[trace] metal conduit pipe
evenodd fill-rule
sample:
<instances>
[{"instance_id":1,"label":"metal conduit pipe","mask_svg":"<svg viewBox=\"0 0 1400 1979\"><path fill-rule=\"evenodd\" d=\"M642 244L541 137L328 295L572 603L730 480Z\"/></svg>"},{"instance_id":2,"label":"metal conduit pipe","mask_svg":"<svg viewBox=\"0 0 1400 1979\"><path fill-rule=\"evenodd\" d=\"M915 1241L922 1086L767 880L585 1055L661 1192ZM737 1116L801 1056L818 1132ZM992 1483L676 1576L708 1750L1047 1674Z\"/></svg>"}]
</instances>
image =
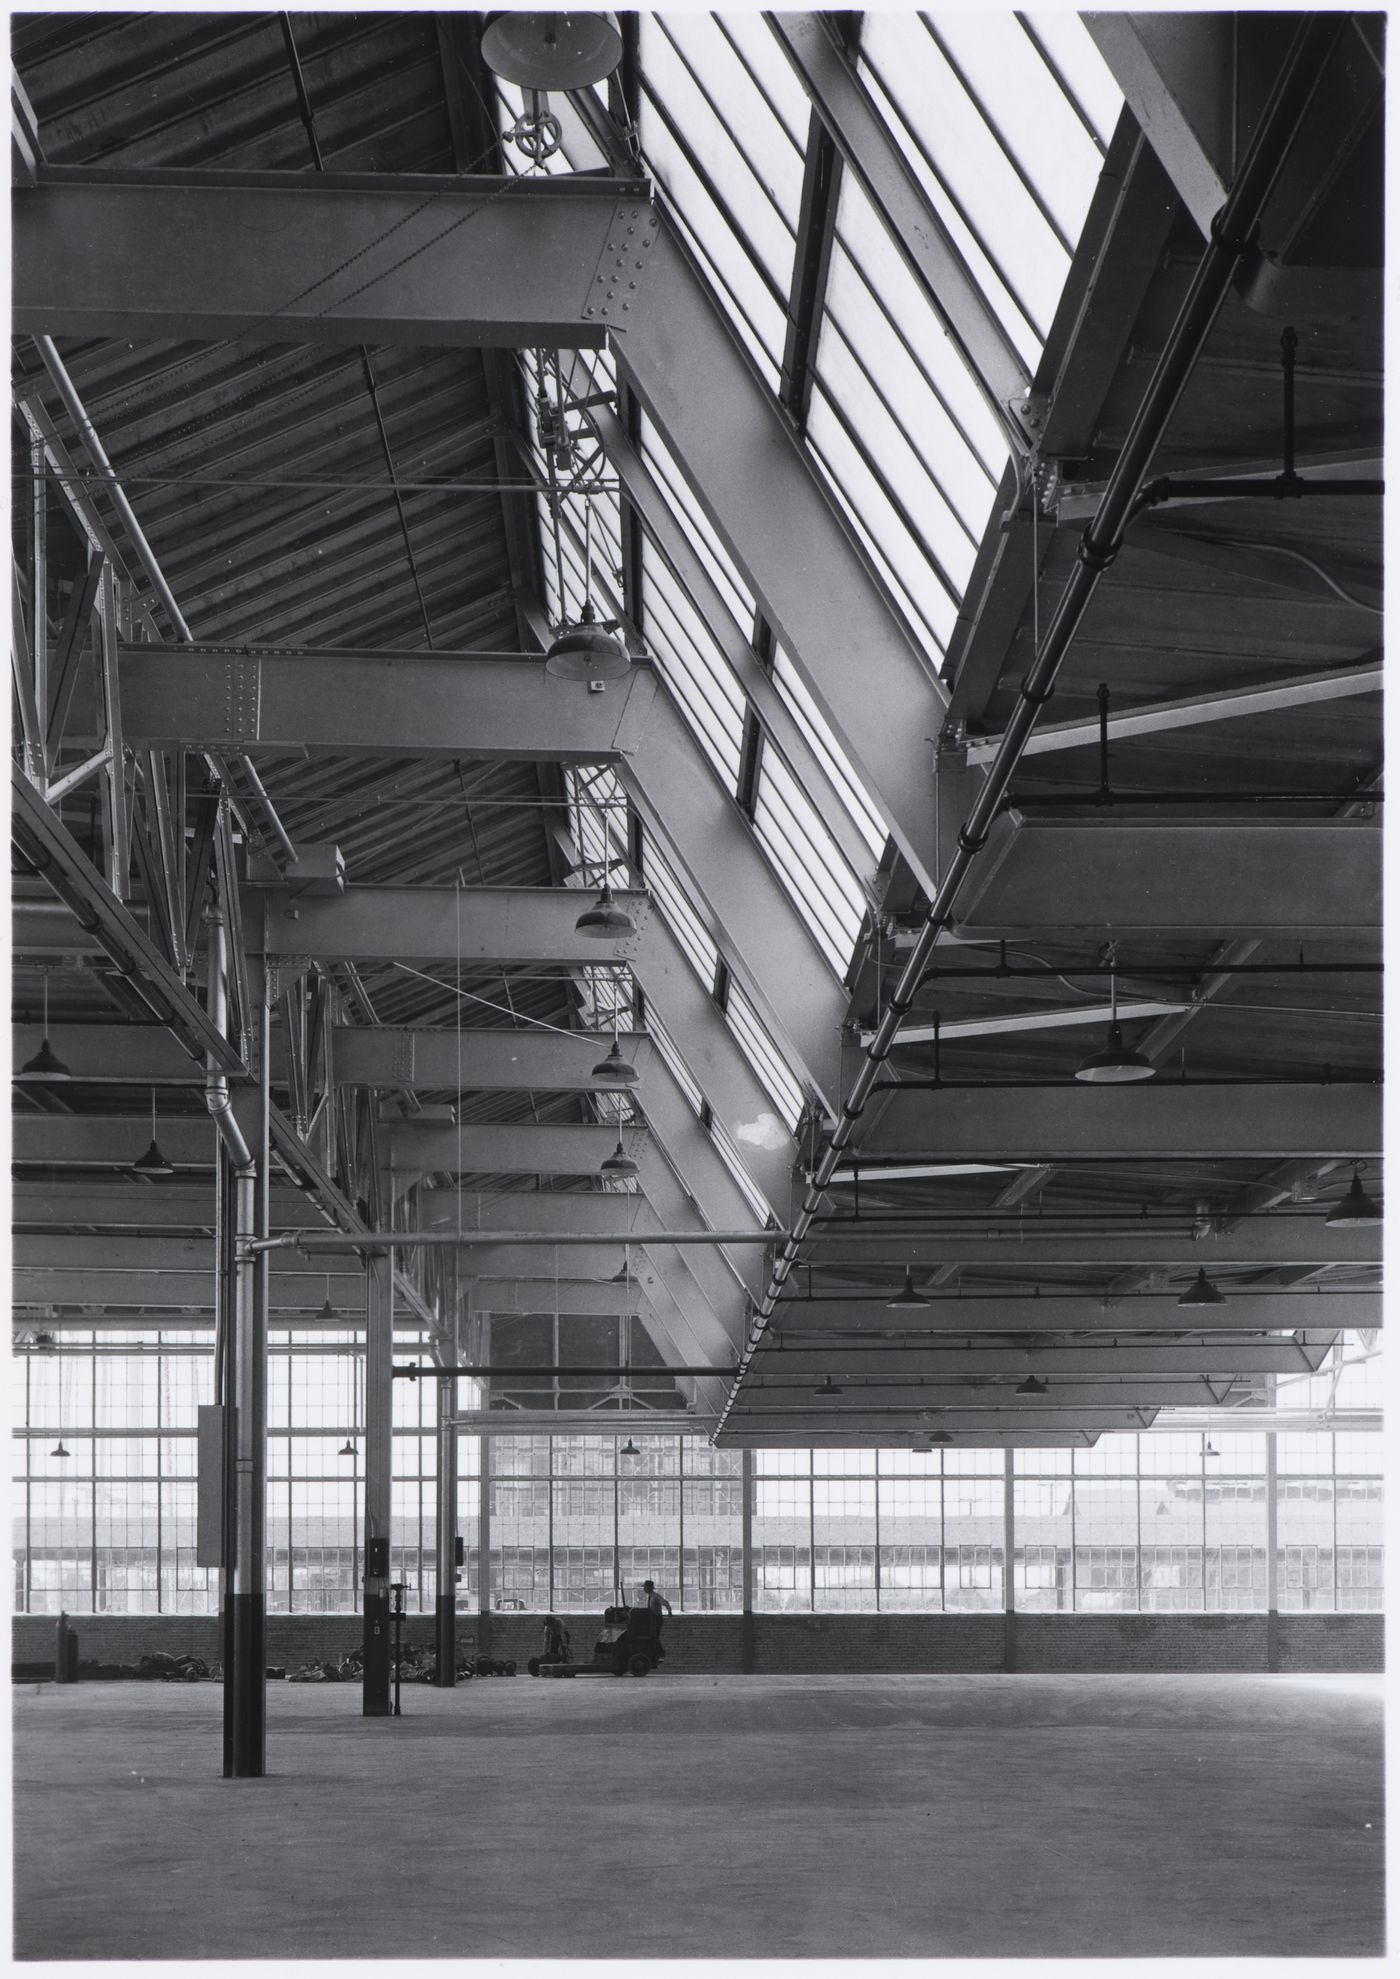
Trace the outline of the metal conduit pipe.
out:
<instances>
[{"instance_id":1,"label":"metal conduit pipe","mask_svg":"<svg viewBox=\"0 0 1400 1979\"><path fill-rule=\"evenodd\" d=\"M1347 25L1342 16L1304 15L1230 192L1211 226L1210 237L1094 516L1083 532L1073 569L1040 644L981 790L958 835L956 850L940 884L831 1138L815 1169L798 1218L750 1322L750 1333L714 1434L722 1433L737 1393L842 1152L846 1148L920 982L923 971L986 837L1041 710L1050 697L1058 670L1104 571L1113 563L1158 446L1260 221L1264 207L1333 46Z\"/></svg>"},{"instance_id":2,"label":"metal conduit pipe","mask_svg":"<svg viewBox=\"0 0 1400 1979\"><path fill-rule=\"evenodd\" d=\"M195 639L174 597L68 371L50 336L38 335L33 339L42 361L80 435L117 510L138 558L181 641L193 645ZM253 766L245 755L234 758L262 808L268 828L287 861L295 859L295 848ZM206 758L224 783L230 782L227 771L218 755L206 752Z\"/></svg>"}]
</instances>

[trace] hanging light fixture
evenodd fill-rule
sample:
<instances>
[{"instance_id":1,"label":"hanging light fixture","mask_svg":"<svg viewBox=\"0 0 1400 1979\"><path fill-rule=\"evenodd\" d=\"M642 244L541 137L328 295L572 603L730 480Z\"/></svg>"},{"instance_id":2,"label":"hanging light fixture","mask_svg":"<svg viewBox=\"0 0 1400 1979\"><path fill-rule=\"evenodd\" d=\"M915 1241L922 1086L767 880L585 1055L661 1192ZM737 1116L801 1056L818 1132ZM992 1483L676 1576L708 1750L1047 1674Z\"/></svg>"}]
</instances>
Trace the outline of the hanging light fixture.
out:
<instances>
[{"instance_id":1,"label":"hanging light fixture","mask_svg":"<svg viewBox=\"0 0 1400 1979\"><path fill-rule=\"evenodd\" d=\"M354 1458L357 1454L357 1447L353 1440L347 1439L346 1443L340 1448L338 1453L342 1458L347 1457Z\"/></svg>"},{"instance_id":2,"label":"hanging light fixture","mask_svg":"<svg viewBox=\"0 0 1400 1979\"><path fill-rule=\"evenodd\" d=\"M1225 1296L1209 1281L1202 1267L1191 1284L1179 1297L1176 1304L1180 1307L1214 1307L1224 1305L1227 1301Z\"/></svg>"},{"instance_id":3,"label":"hanging light fixture","mask_svg":"<svg viewBox=\"0 0 1400 1979\"><path fill-rule=\"evenodd\" d=\"M919 1294L914 1285L912 1278L912 1267L906 1267L903 1289L886 1303L886 1310L924 1310L930 1307L931 1301Z\"/></svg>"},{"instance_id":4,"label":"hanging light fixture","mask_svg":"<svg viewBox=\"0 0 1400 1979\"><path fill-rule=\"evenodd\" d=\"M327 1272L325 1279L325 1298L321 1307L316 1316L317 1320L324 1323L335 1323L340 1316L332 1303L330 1296L330 1274Z\"/></svg>"},{"instance_id":5,"label":"hanging light fixture","mask_svg":"<svg viewBox=\"0 0 1400 1979\"><path fill-rule=\"evenodd\" d=\"M20 1077L60 1082L71 1080L71 1071L52 1049L49 1036L48 1003L49 978L47 969L43 972L43 1027L40 1048L20 1068Z\"/></svg>"},{"instance_id":6,"label":"hanging light fixture","mask_svg":"<svg viewBox=\"0 0 1400 1979\"><path fill-rule=\"evenodd\" d=\"M619 1137L616 1148L612 1154L605 1158L601 1165L601 1172L603 1176L612 1178L635 1177L639 1172L638 1164L627 1154Z\"/></svg>"},{"instance_id":7,"label":"hanging light fixture","mask_svg":"<svg viewBox=\"0 0 1400 1979\"><path fill-rule=\"evenodd\" d=\"M636 924L628 911L615 903L609 881L605 875L598 897L592 905L579 916L575 924L576 932L595 939L614 940L633 935L637 932Z\"/></svg>"},{"instance_id":8,"label":"hanging light fixture","mask_svg":"<svg viewBox=\"0 0 1400 1979\"><path fill-rule=\"evenodd\" d=\"M1031 1373L1016 1388L1014 1392L1019 1396L1040 1396L1049 1393L1048 1383Z\"/></svg>"},{"instance_id":9,"label":"hanging light fixture","mask_svg":"<svg viewBox=\"0 0 1400 1979\"><path fill-rule=\"evenodd\" d=\"M627 1458L636 1458L642 1454L640 1448L636 1446L629 1433L627 1441L621 1448L619 1452L620 1457Z\"/></svg>"},{"instance_id":10,"label":"hanging light fixture","mask_svg":"<svg viewBox=\"0 0 1400 1979\"><path fill-rule=\"evenodd\" d=\"M591 602L585 600L577 625L563 627L546 651L545 671L553 677L583 683L624 677L631 671L632 659L622 641L598 624Z\"/></svg>"},{"instance_id":11,"label":"hanging light fixture","mask_svg":"<svg viewBox=\"0 0 1400 1979\"><path fill-rule=\"evenodd\" d=\"M155 1134L156 1118L156 1098L154 1086L151 1090L151 1119L152 1137L148 1148L145 1153L132 1163L134 1170L149 1177L168 1177L175 1173L174 1167L159 1149Z\"/></svg>"},{"instance_id":12,"label":"hanging light fixture","mask_svg":"<svg viewBox=\"0 0 1400 1979\"><path fill-rule=\"evenodd\" d=\"M639 1074L636 1068L621 1052L618 1038L615 1033L610 1049L605 1058L592 1068L590 1077L603 1083L615 1086L627 1086L638 1082Z\"/></svg>"},{"instance_id":13,"label":"hanging light fixture","mask_svg":"<svg viewBox=\"0 0 1400 1979\"><path fill-rule=\"evenodd\" d=\"M59 1459L67 1459L72 1455L64 1444L61 1437L50 1453L51 1457Z\"/></svg>"},{"instance_id":14,"label":"hanging light fixture","mask_svg":"<svg viewBox=\"0 0 1400 1979\"><path fill-rule=\"evenodd\" d=\"M1350 1185L1344 1197L1332 1207L1325 1219L1326 1226L1332 1228L1368 1227L1380 1224L1384 1221L1382 1208L1363 1190L1359 1178L1359 1166L1354 1168Z\"/></svg>"},{"instance_id":15,"label":"hanging light fixture","mask_svg":"<svg viewBox=\"0 0 1400 1979\"><path fill-rule=\"evenodd\" d=\"M574 626L564 624L546 652L545 670L554 677L584 683L625 677L631 671L632 659L623 642L598 623L591 598L592 557L591 552L592 503L585 504L584 597L578 621ZM563 590L559 593L563 610Z\"/></svg>"},{"instance_id":16,"label":"hanging light fixture","mask_svg":"<svg viewBox=\"0 0 1400 1979\"><path fill-rule=\"evenodd\" d=\"M618 15L607 11L576 13L497 11L486 14L480 41L481 58L494 74L523 88L536 91L581 89L606 79L617 67L624 51Z\"/></svg>"},{"instance_id":17,"label":"hanging light fixture","mask_svg":"<svg viewBox=\"0 0 1400 1979\"><path fill-rule=\"evenodd\" d=\"M1145 1081L1155 1076L1156 1068L1142 1053L1126 1047L1117 1019L1116 998L1116 958L1110 966L1110 1026L1105 1047L1084 1060L1073 1075L1077 1081L1088 1083L1128 1083Z\"/></svg>"},{"instance_id":18,"label":"hanging light fixture","mask_svg":"<svg viewBox=\"0 0 1400 1979\"><path fill-rule=\"evenodd\" d=\"M822 1383L813 1391L816 1396L839 1396L844 1392L841 1387L834 1383L830 1374L824 1376Z\"/></svg>"}]
</instances>

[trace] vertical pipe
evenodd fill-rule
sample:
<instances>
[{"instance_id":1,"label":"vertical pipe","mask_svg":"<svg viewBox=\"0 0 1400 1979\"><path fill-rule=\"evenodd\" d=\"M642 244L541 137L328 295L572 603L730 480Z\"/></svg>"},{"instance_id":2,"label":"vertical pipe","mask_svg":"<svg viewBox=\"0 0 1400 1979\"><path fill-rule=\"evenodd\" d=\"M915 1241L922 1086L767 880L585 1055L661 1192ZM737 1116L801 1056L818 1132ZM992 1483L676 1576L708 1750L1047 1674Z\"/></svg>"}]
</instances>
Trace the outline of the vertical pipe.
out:
<instances>
[{"instance_id":1,"label":"vertical pipe","mask_svg":"<svg viewBox=\"0 0 1400 1979\"><path fill-rule=\"evenodd\" d=\"M224 1411L223 1458L223 1525L220 1568L222 1657L225 1679L223 1687L223 1777L234 1777L235 1674L237 1655L233 1595L233 1558L237 1521L236 1470L232 1429L237 1362L237 1328L236 1205L233 1164L229 1150L221 1137L218 1141L219 1233L219 1278L217 1295L221 1337L217 1342L216 1397ZM211 953L211 980L215 967Z\"/></svg>"},{"instance_id":2,"label":"vertical pipe","mask_svg":"<svg viewBox=\"0 0 1400 1979\"><path fill-rule=\"evenodd\" d=\"M741 1668L744 1673L753 1673L755 1667L754 1558L752 1537L753 1515L753 1483L754 1471L752 1450L746 1446L741 1453L741 1573L742 1581Z\"/></svg>"},{"instance_id":3,"label":"vertical pipe","mask_svg":"<svg viewBox=\"0 0 1400 1979\"><path fill-rule=\"evenodd\" d=\"M479 1463L480 1481L477 1540L478 1550L478 1655L491 1654L491 1587L490 1554L491 1531L490 1502L492 1462L492 1440L489 1432L483 1430L479 1438L480 1456ZM552 1504L552 1477L550 1485Z\"/></svg>"},{"instance_id":4,"label":"vertical pipe","mask_svg":"<svg viewBox=\"0 0 1400 1979\"><path fill-rule=\"evenodd\" d=\"M232 1279L232 1323L228 1327L223 1403L228 1414L225 1448L233 1453L228 1484L225 1557L225 1632L224 1771L226 1777L261 1777L265 1770L265 1423L266 1384L265 1265L238 1251L239 1241L257 1234L258 1165L233 1116L226 1085L211 1062L205 1100L218 1128L222 1173L229 1176L227 1269ZM227 1032L227 932L221 913L209 916L208 977L210 1017L221 1033ZM261 1033L264 1132L269 1074L266 1029Z\"/></svg>"},{"instance_id":5,"label":"vertical pipe","mask_svg":"<svg viewBox=\"0 0 1400 1979\"><path fill-rule=\"evenodd\" d=\"M436 1687L455 1686L456 1534L457 1528L457 1434L454 1421L456 1384L453 1376L440 1375L437 1380L438 1418L436 1444Z\"/></svg>"},{"instance_id":6,"label":"vertical pipe","mask_svg":"<svg viewBox=\"0 0 1400 1979\"><path fill-rule=\"evenodd\" d=\"M1017 1668L1014 1559L1015 1555L1014 1452L1008 1447L1004 1452L1003 1512L1003 1669L1013 1671Z\"/></svg>"},{"instance_id":7,"label":"vertical pipe","mask_svg":"<svg viewBox=\"0 0 1400 1979\"><path fill-rule=\"evenodd\" d=\"M1265 1433L1265 1557L1267 1668L1275 1672L1280 1666L1278 1542L1277 1443L1277 1433L1271 1430Z\"/></svg>"},{"instance_id":8,"label":"vertical pipe","mask_svg":"<svg viewBox=\"0 0 1400 1979\"><path fill-rule=\"evenodd\" d=\"M367 1293L365 1411L365 1565L363 1585L363 1716L390 1715L390 1584L391 1580L393 1259L388 1252L368 1258L366 1265Z\"/></svg>"}]
</instances>

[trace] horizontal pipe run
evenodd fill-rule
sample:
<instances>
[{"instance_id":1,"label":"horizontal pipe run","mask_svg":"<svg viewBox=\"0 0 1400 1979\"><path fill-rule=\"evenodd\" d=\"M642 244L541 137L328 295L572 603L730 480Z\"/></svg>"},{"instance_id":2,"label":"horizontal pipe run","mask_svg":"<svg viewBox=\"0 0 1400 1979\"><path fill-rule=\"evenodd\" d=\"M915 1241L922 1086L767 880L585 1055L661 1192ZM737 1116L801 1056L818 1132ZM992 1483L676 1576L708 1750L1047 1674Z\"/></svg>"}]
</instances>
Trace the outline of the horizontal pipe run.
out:
<instances>
[{"instance_id":1,"label":"horizontal pipe run","mask_svg":"<svg viewBox=\"0 0 1400 1979\"><path fill-rule=\"evenodd\" d=\"M548 1378L573 1379L665 1379L673 1377L729 1377L735 1372L734 1366L589 1367L529 1367L485 1365L449 1366L430 1364L395 1365L392 1378L413 1380L447 1377L534 1379Z\"/></svg>"},{"instance_id":2,"label":"horizontal pipe run","mask_svg":"<svg viewBox=\"0 0 1400 1979\"><path fill-rule=\"evenodd\" d=\"M352 1250L376 1253L393 1250L465 1245L532 1245L545 1248L586 1246L599 1247L673 1245L721 1246L747 1244L770 1244L783 1241L785 1232L752 1228L738 1231L688 1230L679 1231L649 1230L611 1234L552 1233L484 1229L478 1226L464 1231L387 1231L341 1232L322 1230L289 1231L267 1239L254 1240L249 1249L296 1249L307 1253Z\"/></svg>"}]
</instances>

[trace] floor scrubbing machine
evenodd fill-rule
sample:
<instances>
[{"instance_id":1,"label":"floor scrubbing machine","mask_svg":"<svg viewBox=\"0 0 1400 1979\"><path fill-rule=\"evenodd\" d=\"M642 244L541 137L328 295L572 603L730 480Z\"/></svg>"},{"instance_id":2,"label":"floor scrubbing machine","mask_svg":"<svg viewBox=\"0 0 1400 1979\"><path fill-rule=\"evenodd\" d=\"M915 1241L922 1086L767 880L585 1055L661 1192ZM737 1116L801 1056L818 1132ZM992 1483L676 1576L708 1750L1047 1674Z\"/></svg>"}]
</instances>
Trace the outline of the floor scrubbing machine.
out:
<instances>
[{"instance_id":1,"label":"floor scrubbing machine","mask_svg":"<svg viewBox=\"0 0 1400 1979\"><path fill-rule=\"evenodd\" d=\"M653 1671L664 1653L660 1643L660 1617L648 1609L613 1606L604 1610L604 1627L594 1645L592 1660L588 1663L540 1663L539 1675L552 1677L601 1676L625 1676L644 1677Z\"/></svg>"}]
</instances>

